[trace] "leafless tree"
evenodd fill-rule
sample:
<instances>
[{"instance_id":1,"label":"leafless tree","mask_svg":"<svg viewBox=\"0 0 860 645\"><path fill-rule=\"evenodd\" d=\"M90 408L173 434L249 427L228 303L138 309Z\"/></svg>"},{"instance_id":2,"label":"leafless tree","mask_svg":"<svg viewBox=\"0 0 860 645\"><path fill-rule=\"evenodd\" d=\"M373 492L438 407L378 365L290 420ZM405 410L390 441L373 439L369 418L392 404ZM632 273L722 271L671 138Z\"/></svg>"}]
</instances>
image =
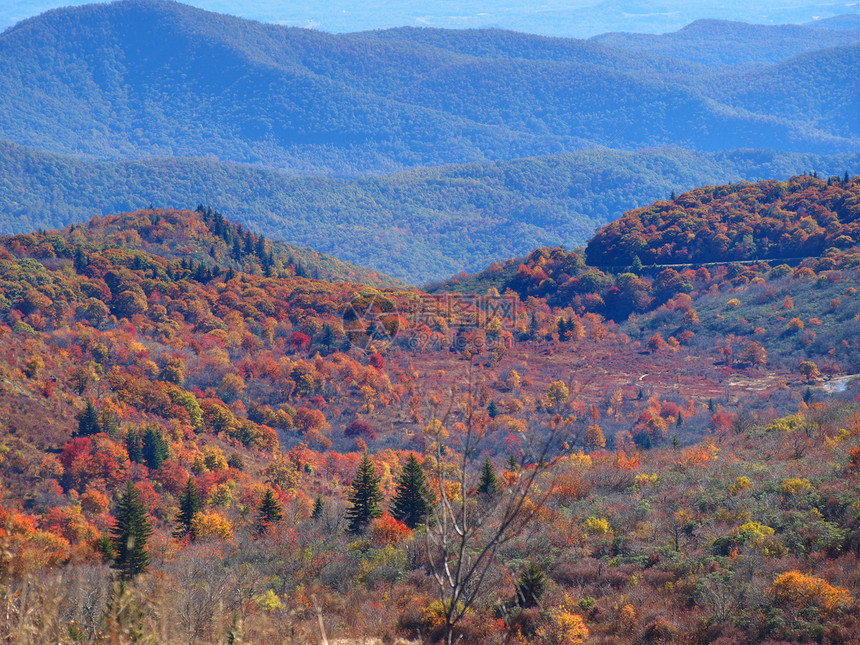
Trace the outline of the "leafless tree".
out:
<instances>
[{"instance_id":1,"label":"leafless tree","mask_svg":"<svg viewBox=\"0 0 860 645\"><path fill-rule=\"evenodd\" d=\"M498 549L522 533L545 501L548 491L538 491L538 481L560 449L564 432L570 425L558 415L544 427L533 425L526 434L526 443L519 460L517 476L505 484L493 500L482 500L476 491L478 471L476 460L478 447L484 436L488 420L476 406L477 387L474 378L475 356L468 354L469 364L464 391L452 391L450 406L440 415L437 404L426 432L431 443L428 451L435 474L437 502L430 517L426 534L427 557L440 599L445 622L444 642L448 645L454 644L457 625L476 602L485 594L488 576ZM455 450L444 426L455 417L464 425L452 439L460 440Z\"/></svg>"}]
</instances>

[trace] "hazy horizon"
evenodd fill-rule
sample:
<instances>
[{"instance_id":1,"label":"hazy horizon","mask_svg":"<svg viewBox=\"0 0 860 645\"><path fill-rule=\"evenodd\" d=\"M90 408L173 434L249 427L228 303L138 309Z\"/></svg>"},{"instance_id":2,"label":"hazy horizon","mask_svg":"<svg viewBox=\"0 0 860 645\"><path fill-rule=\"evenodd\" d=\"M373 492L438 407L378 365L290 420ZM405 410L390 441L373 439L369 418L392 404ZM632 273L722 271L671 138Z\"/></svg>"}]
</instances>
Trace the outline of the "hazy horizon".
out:
<instances>
[{"instance_id":1,"label":"hazy horizon","mask_svg":"<svg viewBox=\"0 0 860 645\"><path fill-rule=\"evenodd\" d=\"M724 19L759 24L798 24L858 11L859 2L830 2L800 1L793 5L775 0L752 4L741 0L729 0L718 7L707 1L662 0L655 2L624 0L548 0L539 6L524 6L512 0L440 0L430 3L413 0L378 0L357 6L348 0L328 0L324 2L298 0L288 4L274 0L258 0L254 2L239 2L235 0L187 0L187 4L207 10L266 22L339 33L405 26L452 28L494 27L544 35L583 38L614 31L661 33L675 31L697 19ZM0 6L0 29L5 29L22 20L55 8L92 4L83 0L12 0Z\"/></svg>"}]
</instances>

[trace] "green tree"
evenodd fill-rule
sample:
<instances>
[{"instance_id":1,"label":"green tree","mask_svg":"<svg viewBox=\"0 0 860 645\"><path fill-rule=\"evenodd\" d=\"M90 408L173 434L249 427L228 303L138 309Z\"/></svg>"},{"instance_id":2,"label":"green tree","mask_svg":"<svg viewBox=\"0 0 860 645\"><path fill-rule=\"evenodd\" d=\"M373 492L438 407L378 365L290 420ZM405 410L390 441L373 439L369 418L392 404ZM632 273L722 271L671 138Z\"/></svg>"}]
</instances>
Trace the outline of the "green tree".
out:
<instances>
[{"instance_id":1,"label":"green tree","mask_svg":"<svg viewBox=\"0 0 860 645\"><path fill-rule=\"evenodd\" d=\"M538 605L546 587L546 576L541 566L531 561L524 569L521 574L520 578L515 585L517 596L517 604L524 608L530 608Z\"/></svg>"},{"instance_id":2,"label":"green tree","mask_svg":"<svg viewBox=\"0 0 860 645\"><path fill-rule=\"evenodd\" d=\"M118 500L115 524L111 531L111 535L115 557L111 566L119 571L121 577L125 580L130 580L146 570L150 562L146 546L148 540L152 534L152 529L148 519L146 510L133 483L129 480L124 491Z\"/></svg>"},{"instance_id":3,"label":"green tree","mask_svg":"<svg viewBox=\"0 0 860 645\"><path fill-rule=\"evenodd\" d=\"M190 534L193 540L192 523L194 515L201 510L203 505L200 493L192 477L189 477L181 494L179 500L180 511L176 518L178 526L174 532L175 537L181 537Z\"/></svg>"},{"instance_id":4,"label":"green tree","mask_svg":"<svg viewBox=\"0 0 860 645\"><path fill-rule=\"evenodd\" d=\"M380 505L382 500L382 494L379 488L380 479L375 473L374 467L366 452L360 464L355 478L352 483L352 490L348 498L352 508L347 510L346 517L348 521L348 531L355 534L363 531L373 518L379 517L381 513Z\"/></svg>"},{"instance_id":5,"label":"green tree","mask_svg":"<svg viewBox=\"0 0 860 645\"><path fill-rule=\"evenodd\" d=\"M99 424L99 431L103 432L112 436L115 436L118 432L119 427L116 415L109 409L105 407L98 416Z\"/></svg>"},{"instance_id":6,"label":"green tree","mask_svg":"<svg viewBox=\"0 0 860 645\"><path fill-rule=\"evenodd\" d=\"M494 467L489 457L485 457L478 484L477 493L491 497L498 493L498 481Z\"/></svg>"},{"instance_id":7,"label":"green tree","mask_svg":"<svg viewBox=\"0 0 860 645\"><path fill-rule=\"evenodd\" d=\"M318 519L322 517L325 511L325 501L321 495L317 495L316 499L315 499L313 508L310 516L314 519Z\"/></svg>"},{"instance_id":8,"label":"green tree","mask_svg":"<svg viewBox=\"0 0 860 645\"><path fill-rule=\"evenodd\" d=\"M142 443L142 453L143 459L149 468L156 470L160 468L165 459L169 456L169 452L168 445L160 429L154 426L148 426L143 434Z\"/></svg>"},{"instance_id":9,"label":"green tree","mask_svg":"<svg viewBox=\"0 0 860 645\"><path fill-rule=\"evenodd\" d=\"M101 431L99 420L99 414L92 400L88 398L85 410L78 415L78 427L77 436L88 436L96 434Z\"/></svg>"},{"instance_id":10,"label":"green tree","mask_svg":"<svg viewBox=\"0 0 860 645\"><path fill-rule=\"evenodd\" d=\"M126 438L126 447L129 457L132 462L139 463L143 463L143 450L141 438L139 430L135 428L130 428L127 433Z\"/></svg>"},{"instance_id":11,"label":"green tree","mask_svg":"<svg viewBox=\"0 0 860 645\"><path fill-rule=\"evenodd\" d=\"M269 527L283 519L283 514L282 509L271 488L267 488L258 507L258 512L257 529L260 534L265 533Z\"/></svg>"},{"instance_id":12,"label":"green tree","mask_svg":"<svg viewBox=\"0 0 860 645\"><path fill-rule=\"evenodd\" d=\"M414 454L410 454L398 481L394 498L390 510L391 515L396 519L402 522L412 529L425 521L429 509L428 502L428 492L425 476L417 459Z\"/></svg>"}]
</instances>

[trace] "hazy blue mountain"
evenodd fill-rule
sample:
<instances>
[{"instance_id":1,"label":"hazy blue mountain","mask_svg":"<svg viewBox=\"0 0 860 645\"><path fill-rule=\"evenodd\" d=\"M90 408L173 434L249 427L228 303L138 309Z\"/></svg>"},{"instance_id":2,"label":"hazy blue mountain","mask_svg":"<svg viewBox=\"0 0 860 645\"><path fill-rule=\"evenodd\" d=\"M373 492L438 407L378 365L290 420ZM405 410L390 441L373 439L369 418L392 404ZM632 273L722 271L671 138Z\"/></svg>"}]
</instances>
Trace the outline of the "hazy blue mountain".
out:
<instances>
[{"instance_id":1,"label":"hazy blue mountain","mask_svg":"<svg viewBox=\"0 0 860 645\"><path fill-rule=\"evenodd\" d=\"M261 21L340 33L403 26L425 26L456 29L494 27L548 35L584 38L610 31L661 33L674 31L697 19L710 18L766 24L801 23L850 11L852 4L827 0L808 0L788 4L780 0L761 0L757 2L726 0L716 3L710 0L544 0L539 3L525 3L519 0L436 0L431 3L421 0L371 0L359 3L349 0L254 0L250 2L235 0L190 0L190 4L205 9ZM26 18L60 6L85 4L87 0L5 0L0 6L0 29Z\"/></svg>"},{"instance_id":2,"label":"hazy blue mountain","mask_svg":"<svg viewBox=\"0 0 860 645\"><path fill-rule=\"evenodd\" d=\"M0 233L20 232L88 220L95 214L107 214L149 207L193 208L201 202L267 236L302 245L417 283L446 277L462 270L475 270L499 258L519 256L543 245L577 246L584 243L598 226L618 218L624 211L705 183L785 177L804 171L817 171L822 175L860 172L860 154L833 157L753 151L699 153L672 148L637 152L593 151L496 163L481 163L421 169L373 178L289 177L269 170L200 160L180 159L120 162L82 160L0 143Z\"/></svg>"},{"instance_id":3,"label":"hazy blue mountain","mask_svg":"<svg viewBox=\"0 0 860 645\"><path fill-rule=\"evenodd\" d=\"M827 131L841 136L860 137L860 96L857 71L860 67L860 45L838 47L801 54L777 65L725 76L726 83L717 83L716 96L724 103L760 114L765 114L774 109L799 123L806 122L810 128ZM826 74L830 82L823 84L818 80L822 74Z\"/></svg>"},{"instance_id":4,"label":"hazy blue mountain","mask_svg":"<svg viewBox=\"0 0 860 645\"><path fill-rule=\"evenodd\" d=\"M860 30L860 12L856 12L856 4L854 13L848 13L815 20L805 23L806 26L820 29L845 30Z\"/></svg>"},{"instance_id":5,"label":"hazy blue mountain","mask_svg":"<svg viewBox=\"0 0 860 645\"><path fill-rule=\"evenodd\" d=\"M807 96L802 111L755 94L741 75L719 75L701 65L672 63L666 57L617 50L593 43L544 38L495 30L478 32L410 30L340 36L258 23L206 12L165 0L129 0L118 3L53 11L24 22L0 35L0 138L57 152L113 159L182 156L256 164L303 173L364 174L427 165L509 159L603 146L627 149L672 145L711 151L739 147L765 147L788 151L828 153L856 151L856 117L846 126L840 109L857 95L842 69L821 68L812 77L803 68L781 67L779 81L787 94L800 81Z\"/></svg>"},{"instance_id":6,"label":"hazy blue mountain","mask_svg":"<svg viewBox=\"0 0 860 645\"><path fill-rule=\"evenodd\" d=\"M858 35L849 31L826 30L814 29L810 26L790 25L758 25L718 20L698 20L675 32L658 35L637 33L608 33L593 37L590 41L617 48L639 52L646 52L713 66L752 63L777 63L802 53L842 45L857 45Z\"/></svg>"}]
</instances>

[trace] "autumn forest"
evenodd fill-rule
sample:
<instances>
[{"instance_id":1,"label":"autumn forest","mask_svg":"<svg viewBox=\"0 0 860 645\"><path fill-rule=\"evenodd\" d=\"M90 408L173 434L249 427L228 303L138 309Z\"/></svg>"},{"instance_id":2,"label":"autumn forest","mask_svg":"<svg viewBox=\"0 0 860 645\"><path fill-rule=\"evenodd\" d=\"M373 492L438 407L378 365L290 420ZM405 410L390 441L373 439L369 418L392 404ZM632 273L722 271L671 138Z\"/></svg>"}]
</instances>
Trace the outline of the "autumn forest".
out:
<instances>
[{"instance_id":1,"label":"autumn forest","mask_svg":"<svg viewBox=\"0 0 860 645\"><path fill-rule=\"evenodd\" d=\"M159 0L130 1L47 12L0 33L0 363L0 642L12 644L569 645L860 643L860 183L849 64L857 56L856 31L698 23L673 35L608 34L585 41L485 30L400 29L340 35L254 23ZM57 116L29 104L38 96Z\"/></svg>"}]
</instances>

